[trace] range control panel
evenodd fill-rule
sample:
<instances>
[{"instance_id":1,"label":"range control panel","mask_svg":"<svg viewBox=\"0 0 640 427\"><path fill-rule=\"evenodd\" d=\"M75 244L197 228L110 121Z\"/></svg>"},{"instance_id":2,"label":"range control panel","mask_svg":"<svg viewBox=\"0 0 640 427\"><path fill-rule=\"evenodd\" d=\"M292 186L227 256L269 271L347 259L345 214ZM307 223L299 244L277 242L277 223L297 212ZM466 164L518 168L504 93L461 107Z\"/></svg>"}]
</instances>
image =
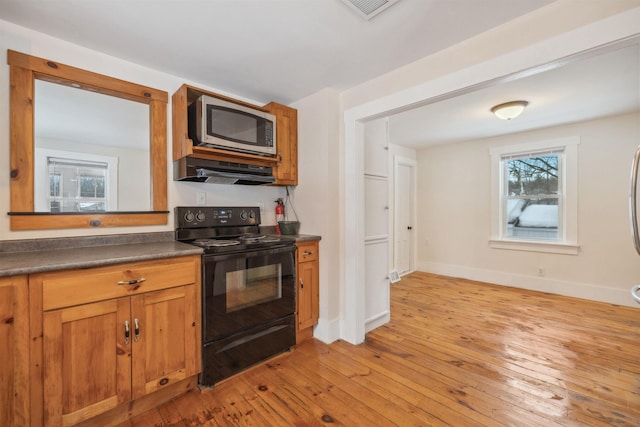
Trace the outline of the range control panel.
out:
<instances>
[{"instance_id":1,"label":"range control panel","mask_svg":"<svg viewBox=\"0 0 640 427\"><path fill-rule=\"evenodd\" d=\"M196 206L194 207L176 207L175 212L176 228L204 228L209 227L232 226L260 225L260 211L259 207L218 207Z\"/></svg>"}]
</instances>

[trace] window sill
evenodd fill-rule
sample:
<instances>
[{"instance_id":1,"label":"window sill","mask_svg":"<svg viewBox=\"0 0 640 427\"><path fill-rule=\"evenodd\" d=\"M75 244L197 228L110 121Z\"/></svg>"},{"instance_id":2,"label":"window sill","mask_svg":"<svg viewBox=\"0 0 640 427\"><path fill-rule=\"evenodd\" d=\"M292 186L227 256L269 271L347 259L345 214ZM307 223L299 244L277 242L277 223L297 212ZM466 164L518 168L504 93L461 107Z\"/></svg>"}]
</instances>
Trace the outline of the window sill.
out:
<instances>
[{"instance_id":1,"label":"window sill","mask_svg":"<svg viewBox=\"0 0 640 427\"><path fill-rule=\"evenodd\" d=\"M579 250L579 245L575 244L549 242L525 240L492 239L491 239L489 242L490 248L538 252L553 253L569 255L577 255Z\"/></svg>"}]
</instances>

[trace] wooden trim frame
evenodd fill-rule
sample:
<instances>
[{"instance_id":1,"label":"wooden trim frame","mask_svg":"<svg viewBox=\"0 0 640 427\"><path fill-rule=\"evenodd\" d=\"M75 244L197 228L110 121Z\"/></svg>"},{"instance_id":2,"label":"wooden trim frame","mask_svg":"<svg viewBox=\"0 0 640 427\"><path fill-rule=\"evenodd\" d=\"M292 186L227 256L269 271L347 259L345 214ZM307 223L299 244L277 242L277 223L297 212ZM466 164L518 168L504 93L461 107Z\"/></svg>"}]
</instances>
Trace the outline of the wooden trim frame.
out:
<instances>
[{"instance_id":1,"label":"wooden trim frame","mask_svg":"<svg viewBox=\"0 0 640 427\"><path fill-rule=\"evenodd\" d=\"M121 226L159 225L167 224L168 213L167 208L167 111L168 93L129 82L10 50L8 50L7 61L10 68L10 230L19 230ZM34 121L35 83L37 79L117 97L149 105L151 186L152 198L152 211L136 213L125 212L67 215L34 212Z\"/></svg>"}]
</instances>

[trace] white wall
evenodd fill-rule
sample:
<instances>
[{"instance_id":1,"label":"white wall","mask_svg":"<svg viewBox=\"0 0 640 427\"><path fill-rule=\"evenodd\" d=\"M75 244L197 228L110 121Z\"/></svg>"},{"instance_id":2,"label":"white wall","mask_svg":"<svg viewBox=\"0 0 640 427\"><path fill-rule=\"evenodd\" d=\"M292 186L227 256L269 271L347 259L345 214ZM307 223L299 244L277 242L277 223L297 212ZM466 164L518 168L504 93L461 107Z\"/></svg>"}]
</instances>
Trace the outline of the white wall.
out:
<instances>
[{"instance_id":1,"label":"white wall","mask_svg":"<svg viewBox=\"0 0 640 427\"><path fill-rule=\"evenodd\" d=\"M314 331L314 337L330 343L340 336L339 325L341 309L340 303L343 299L339 288L341 249L339 196L341 191L341 169L339 127L339 94L331 89L326 89L297 102L293 106L299 110L298 123L299 141L298 145L299 161L299 186L294 190L296 206L301 222L301 233L320 235L320 303L319 322Z\"/></svg>"},{"instance_id":2,"label":"white wall","mask_svg":"<svg viewBox=\"0 0 640 427\"><path fill-rule=\"evenodd\" d=\"M342 99L344 124L343 143L345 163L344 197L341 201L345 213L343 221L345 256L342 261L344 272L341 284L345 298L342 319L342 338L354 344L364 341L364 315L358 307L364 294L363 250L357 244L363 237L358 225L364 215L358 196L361 192L362 183L357 180L361 174L363 150L361 123L375 117L381 117L451 93L548 63L567 56L640 33L640 1L581 2L559 0L549 5L483 34L343 92Z\"/></svg>"},{"instance_id":3,"label":"white wall","mask_svg":"<svg viewBox=\"0 0 640 427\"><path fill-rule=\"evenodd\" d=\"M418 201L419 205L418 262L419 270L603 301L634 306L628 291L640 278L640 260L633 247L629 231L628 206L629 176L631 159L640 141L640 114L636 113L513 135L439 146L418 151ZM546 140L569 136L580 136L578 151L578 241L580 248L578 255L565 255L490 248L488 244L491 234L491 178L489 149L493 147ZM538 276L542 268L544 277Z\"/></svg>"},{"instance_id":4,"label":"white wall","mask_svg":"<svg viewBox=\"0 0 640 427\"><path fill-rule=\"evenodd\" d=\"M37 32L0 20L0 56L4 65L0 67L0 154L0 227L0 240L30 239L34 238L169 231L174 230L173 207L181 205L195 205L197 200L197 192L206 192L206 201L208 205L238 205L245 206L261 204L265 207L263 214L263 225L275 225L275 200L279 197L284 197L285 189L281 187L260 187L174 182L173 177L171 138L171 112L170 97L182 84L187 83L200 88L238 98L222 89L208 86L179 77L174 76L59 40ZM166 91L170 95L167 115L168 200L170 213L167 226L131 227L118 227L98 229L27 231L10 231L7 213L10 205L9 175L9 68L6 64L6 53L7 49L49 59L69 65ZM254 100L239 98L245 101L261 105L272 100Z\"/></svg>"}]
</instances>

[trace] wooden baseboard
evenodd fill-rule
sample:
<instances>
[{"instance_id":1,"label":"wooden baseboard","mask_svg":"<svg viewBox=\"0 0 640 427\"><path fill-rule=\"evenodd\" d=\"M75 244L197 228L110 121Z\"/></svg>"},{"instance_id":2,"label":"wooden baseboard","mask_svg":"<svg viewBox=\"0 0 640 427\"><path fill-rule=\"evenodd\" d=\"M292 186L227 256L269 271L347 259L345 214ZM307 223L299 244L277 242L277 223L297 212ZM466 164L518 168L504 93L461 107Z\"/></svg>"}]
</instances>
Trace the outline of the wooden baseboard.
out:
<instances>
[{"instance_id":1,"label":"wooden baseboard","mask_svg":"<svg viewBox=\"0 0 640 427\"><path fill-rule=\"evenodd\" d=\"M109 411L78 424L79 427L94 427L98 425L102 427L114 426L123 422L130 418L143 413L160 405L197 387L199 377L195 375L136 400L119 406Z\"/></svg>"},{"instance_id":2,"label":"wooden baseboard","mask_svg":"<svg viewBox=\"0 0 640 427\"><path fill-rule=\"evenodd\" d=\"M296 333L296 344L298 344L308 339L313 337L313 326L305 329L299 330Z\"/></svg>"}]
</instances>

